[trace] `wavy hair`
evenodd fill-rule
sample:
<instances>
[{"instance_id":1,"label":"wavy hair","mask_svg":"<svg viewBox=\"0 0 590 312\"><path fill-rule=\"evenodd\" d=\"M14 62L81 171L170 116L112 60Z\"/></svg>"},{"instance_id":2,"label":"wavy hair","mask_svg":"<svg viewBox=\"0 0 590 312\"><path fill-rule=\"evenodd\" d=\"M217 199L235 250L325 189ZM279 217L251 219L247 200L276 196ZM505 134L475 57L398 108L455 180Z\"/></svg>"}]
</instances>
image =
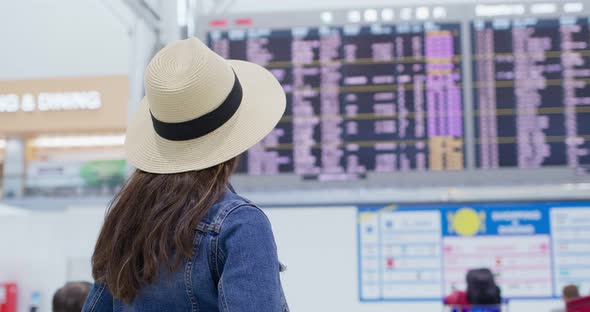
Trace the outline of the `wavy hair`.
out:
<instances>
[{"instance_id":1,"label":"wavy hair","mask_svg":"<svg viewBox=\"0 0 590 312\"><path fill-rule=\"evenodd\" d=\"M177 270L186 259L191 257L196 226L205 215L210 207L223 196L230 177L233 172L237 162L235 158L222 164L202 170L171 174L154 174L136 170L123 188L115 197L110 205L97 241L92 259L93 276L96 282L104 284L108 287L114 297L128 303L134 299L141 287L155 281L162 266L167 267L172 271Z\"/></svg>"}]
</instances>

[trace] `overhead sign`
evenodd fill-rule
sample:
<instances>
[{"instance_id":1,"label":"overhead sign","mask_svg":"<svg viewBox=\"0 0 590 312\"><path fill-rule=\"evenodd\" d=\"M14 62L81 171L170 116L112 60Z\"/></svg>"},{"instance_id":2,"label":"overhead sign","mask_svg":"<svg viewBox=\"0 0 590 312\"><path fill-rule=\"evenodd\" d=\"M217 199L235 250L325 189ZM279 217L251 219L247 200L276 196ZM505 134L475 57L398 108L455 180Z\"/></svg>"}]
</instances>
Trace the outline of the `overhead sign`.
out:
<instances>
[{"instance_id":1,"label":"overhead sign","mask_svg":"<svg viewBox=\"0 0 590 312\"><path fill-rule=\"evenodd\" d=\"M72 132L79 133L86 133L98 131L121 131L126 128L128 99L128 76L103 76L101 77L92 77L38 80L0 81L0 135L17 135Z\"/></svg>"},{"instance_id":2,"label":"overhead sign","mask_svg":"<svg viewBox=\"0 0 590 312\"><path fill-rule=\"evenodd\" d=\"M43 111L85 110L96 110L102 108L101 93L97 91L81 91L77 92L43 92L36 94L27 93L20 96L14 93L8 94L0 94L0 113L12 113L20 111L27 112L32 112L36 110Z\"/></svg>"}]
</instances>

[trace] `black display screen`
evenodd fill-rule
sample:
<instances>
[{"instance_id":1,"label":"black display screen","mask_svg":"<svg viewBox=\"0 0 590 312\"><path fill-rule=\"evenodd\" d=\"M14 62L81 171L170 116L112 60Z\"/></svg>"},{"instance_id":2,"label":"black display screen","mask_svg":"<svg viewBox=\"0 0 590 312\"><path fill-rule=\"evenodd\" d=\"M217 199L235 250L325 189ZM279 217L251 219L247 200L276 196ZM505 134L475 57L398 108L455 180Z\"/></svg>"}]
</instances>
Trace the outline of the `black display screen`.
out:
<instances>
[{"instance_id":1,"label":"black display screen","mask_svg":"<svg viewBox=\"0 0 590 312\"><path fill-rule=\"evenodd\" d=\"M295 174L307 179L334 180L359 179L374 171L378 173L438 170L460 170L464 168L464 136L462 88L460 24L424 23L425 24L392 25L304 27L288 29L244 29L212 31L208 33L208 43L213 50L225 58L245 60L262 65L272 72L282 85L287 95L287 111L276 129L260 143L242 156L239 172L255 175Z\"/></svg>"},{"instance_id":2,"label":"black display screen","mask_svg":"<svg viewBox=\"0 0 590 312\"><path fill-rule=\"evenodd\" d=\"M582 169L590 165L590 73L589 23L587 18L566 17L559 19L537 19L533 18L508 20L481 21L472 23L472 35L474 86L476 161L478 168L488 169L511 167L530 169L553 166L566 166Z\"/></svg>"}]
</instances>

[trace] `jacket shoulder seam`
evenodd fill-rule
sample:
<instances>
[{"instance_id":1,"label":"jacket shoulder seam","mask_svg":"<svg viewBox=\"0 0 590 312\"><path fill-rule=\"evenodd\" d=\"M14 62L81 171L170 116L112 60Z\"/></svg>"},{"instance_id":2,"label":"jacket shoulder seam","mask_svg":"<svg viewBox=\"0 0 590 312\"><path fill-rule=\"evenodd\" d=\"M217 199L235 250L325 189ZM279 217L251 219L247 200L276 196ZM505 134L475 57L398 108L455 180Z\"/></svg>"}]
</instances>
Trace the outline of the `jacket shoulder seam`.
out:
<instances>
[{"instance_id":1,"label":"jacket shoulder seam","mask_svg":"<svg viewBox=\"0 0 590 312\"><path fill-rule=\"evenodd\" d=\"M104 290L107 287L104 285L100 285L100 287L99 291L95 294L93 299L89 308L89 312L91 312L95 311L96 307L96 306L102 297Z\"/></svg>"}]
</instances>

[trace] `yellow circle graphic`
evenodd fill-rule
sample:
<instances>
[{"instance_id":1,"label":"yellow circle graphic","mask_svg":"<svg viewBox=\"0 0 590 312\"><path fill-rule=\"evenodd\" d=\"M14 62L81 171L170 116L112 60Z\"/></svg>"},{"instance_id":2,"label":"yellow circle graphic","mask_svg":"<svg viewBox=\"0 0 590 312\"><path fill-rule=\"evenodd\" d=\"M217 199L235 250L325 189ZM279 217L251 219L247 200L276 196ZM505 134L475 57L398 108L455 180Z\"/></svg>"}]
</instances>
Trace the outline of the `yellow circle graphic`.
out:
<instances>
[{"instance_id":1,"label":"yellow circle graphic","mask_svg":"<svg viewBox=\"0 0 590 312\"><path fill-rule=\"evenodd\" d=\"M453 225L457 233L462 236L472 236L476 234L479 230L481 226L481 219L477 212L470 208L460 208L454 216Z\"/></svg>"}]
</instances>

